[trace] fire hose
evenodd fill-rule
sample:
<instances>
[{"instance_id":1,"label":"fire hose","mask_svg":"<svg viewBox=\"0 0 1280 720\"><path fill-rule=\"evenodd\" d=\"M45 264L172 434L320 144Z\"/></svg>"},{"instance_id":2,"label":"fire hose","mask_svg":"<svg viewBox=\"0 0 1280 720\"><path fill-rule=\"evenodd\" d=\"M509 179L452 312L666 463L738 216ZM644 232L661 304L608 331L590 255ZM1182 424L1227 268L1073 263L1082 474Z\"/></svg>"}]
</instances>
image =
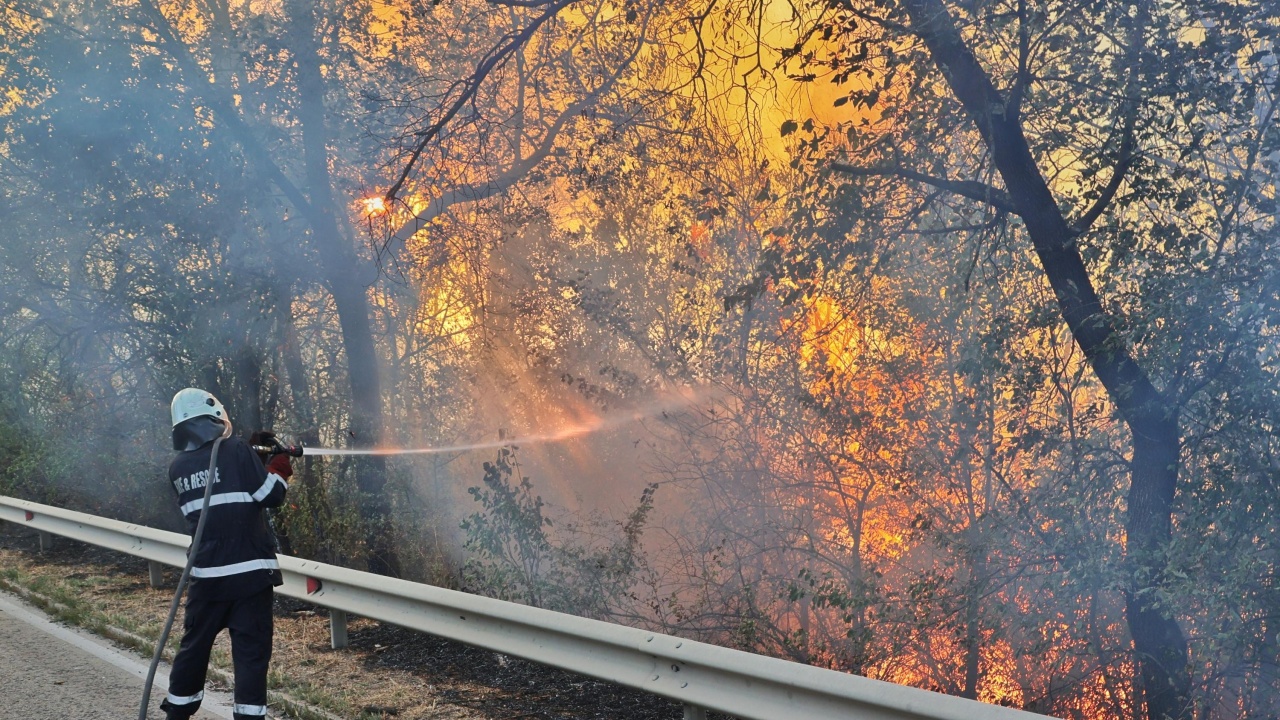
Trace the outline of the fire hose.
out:
<instances>
[{"instance_id":1,"label":"fire hose","mask_svg":"<svg viewBox=\"0 0 1280 720\"><path fill-rule=\"evenodd\" d=\"M200 515L189 550L187 560L171 603L169 611L148 670L137 720L146 720L155 675L175 619L177 609L190 580L191 573L206 523L208 506L215 480L216 464L220 445L231 433L231 427L228 423L224 433L214 441ZM303 456L302 446L285 446L276 441L273 446L250 446L253 450L262 454L282 453L295 457Z\"/></svg>"}]
</instances>

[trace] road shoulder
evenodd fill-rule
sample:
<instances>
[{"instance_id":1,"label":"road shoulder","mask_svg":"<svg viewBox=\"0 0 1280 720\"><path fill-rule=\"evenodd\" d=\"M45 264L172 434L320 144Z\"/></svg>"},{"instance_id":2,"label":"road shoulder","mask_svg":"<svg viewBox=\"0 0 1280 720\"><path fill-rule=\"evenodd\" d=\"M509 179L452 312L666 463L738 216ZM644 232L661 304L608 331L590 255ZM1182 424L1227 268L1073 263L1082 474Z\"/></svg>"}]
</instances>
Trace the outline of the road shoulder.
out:
<instances>
[{"instance_id":1,"label":"road shoulder","mask_svg":"<svg viewBox=\"0 0 1280 720\"><path fill-rule=\"evenodd\" d=\"M86 631L54 622L44 612L9 593L0 590L0 694L5 700L0 716L17 718L62 717L117 719L136 716L148 667L148 662L115 647ZM232 719L230 694L207 690L199 720ZM158 706L167 691L168 676L164 665L155 678L149 717L164 717Z\"/></svg>"}]
</instances>

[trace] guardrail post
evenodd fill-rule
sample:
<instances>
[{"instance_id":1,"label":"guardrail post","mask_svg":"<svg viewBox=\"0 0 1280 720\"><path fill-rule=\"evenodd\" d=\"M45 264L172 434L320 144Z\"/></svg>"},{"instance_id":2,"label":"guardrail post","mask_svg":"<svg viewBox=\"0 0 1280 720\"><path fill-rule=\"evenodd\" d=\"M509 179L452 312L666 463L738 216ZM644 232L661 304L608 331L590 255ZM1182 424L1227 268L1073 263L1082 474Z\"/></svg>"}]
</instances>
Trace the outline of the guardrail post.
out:
<instances>
[{"instance_id":1,"label":"guardrail post","mask_svg":"<svg viewBox=\"0 0 1280 720\"><path fill-rule=\"evenodd\" d=\"M162 587L163 583L163 568L162 564L156 561L148 561L149 581L150 588L156 589Z\"/></svg>"},{"instance_id":2,"label":"guardrail post","mask_svg":"<svg viewBox=\"0 0 1280 720\"><path fill-rule=\"evenodd\" d=\"M330 618L331 646L334 649L340 649L348 646L347 615L346 611L330 609Z\"/></svg>"},{"instance_id":3,"label":"guardrail post","mask_svg":"<svg viewBox=\"0 0 1280 720\"><path fill-rule=\"evenodd\" d=\"M38 531L39 539L39 548L41 552L53 550L53 538L52 534L46 531Z\"/></svg>"},{"instance_id":4,"label":"guardrail post","mask_svg":"<svg viewBox=\"0 0 1280 720\"><path fill-rule=\"evenodd\" d=\"M683 720L707 720L707 709L698 706L687 704L683 704Z\"/></svg>"}]
</instances>

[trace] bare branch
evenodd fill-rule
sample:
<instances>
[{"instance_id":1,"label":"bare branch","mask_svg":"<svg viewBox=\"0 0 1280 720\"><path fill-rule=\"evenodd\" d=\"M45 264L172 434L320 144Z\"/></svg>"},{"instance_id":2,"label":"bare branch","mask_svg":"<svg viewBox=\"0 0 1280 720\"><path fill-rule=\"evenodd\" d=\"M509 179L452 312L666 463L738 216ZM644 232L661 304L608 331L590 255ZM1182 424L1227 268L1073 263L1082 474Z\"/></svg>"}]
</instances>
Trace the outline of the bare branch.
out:
<instances>
[{"instance_id":1,"label":"bare branch","mask_svg":"<svg viewBox=\"0 0 1280 720\"><path fill-rule=\"evenodd\" d=\"M557 0L486 0L489 4L494 5L510 7L535 8L545 7L554 4Z\"/></svg>"},{"instance_id":2,"label":"bare branch","mask_svg":"<svg viewBox=\"0 0 1280 720\"><path fill-rule=\"evenodd\" d=\"M1108 184L1090 208L1070 227L1076 235L1084 234L1103 213L1114 198L1136 158L1135 147L1135 134L1137 111L1137 105L1134 104L1125 118L1118 160Z\"/></svg>"},{"instance_id":3,"label":"bare branch","mask_svg":"<svg viewBox=\"0 0 1280 720\"><path fill-rule=\"evenodd\" d=\"M1002 212L1018 214L1018 210L1011 199L1005 191L978 181L939 178L902 167L860 167L837 162L831 164L832 169L853 176L895 176L929 185L976 201L985 203Z\"/></svg>"},{"instance_id":4,"label":"bare branch","mask_svg":"<svg viewBox=\"0 0 1280 720\"><path fill-rule=\"evenodd\" d=\"M453 189L432 200L427 206L398 228L391 234L384 246L406 241L423 228L457 204L475 202L492 197L506 190L521 180L550 154L556 141L566 125L613 88L624 70L632 64L644 43L640 40L633 51L618 67L611 77L594 90L586 94L559 114L547 131L539 144L528 156L518 159L505 172L489 180Z\"/></svg>"},{"instance_id":5,"label":"bare branch","mask_svg":"<svg viewBox=\"0 0 1280 720\"><path fill-rule=\"evenodd\" d=\"M1078 235L1086 232L1111 203L1136 159L1136 127L1139 108L1138 87L1140 76L1142 36L1146 26L1148 9L1146 3L1139 3L1137 17L1130 31L1126 53L1128 68L1127 86L1124 102L1125 107L1117 162L1108 183L1090 208L1072 224L1071 229Z\"/></svg>"},{"instance_id":6,"label":"bare branch","mask_svg":"<svg viewBox=\"0 0 1280 720\"><path fill-rule=\"evenodd\" d=\"M1022 103L1027 87L1031 84L1032 78L1029 66L1030 58L1030 33L1028 11L1026 0L1018 0L1017 12L1018 22L1018 69L1015 81L1009 92L1009 113L1015 117L1020 116Z\"/></svg>"},{"instance_id":7,"label":"bare branch","mask_svg":"<svg viewBox=\"0 0 1280 720\"><path fill-rule=\"evenodd\" d=\"M493 71L504 64L516 52L548 21L555 17L560 11L578 0L551 0L542 3L535 0L535 4L528 5L547 8L524 29L506 34L481 60L472 74L460 83L463 89L436 122L416 133L419 139L399 176L383 197L389 205L397 199L397 195L407 181L422 153L440 134L450 121L467 105L472 102L484 81Z\"/></svg>"}]
</instances>

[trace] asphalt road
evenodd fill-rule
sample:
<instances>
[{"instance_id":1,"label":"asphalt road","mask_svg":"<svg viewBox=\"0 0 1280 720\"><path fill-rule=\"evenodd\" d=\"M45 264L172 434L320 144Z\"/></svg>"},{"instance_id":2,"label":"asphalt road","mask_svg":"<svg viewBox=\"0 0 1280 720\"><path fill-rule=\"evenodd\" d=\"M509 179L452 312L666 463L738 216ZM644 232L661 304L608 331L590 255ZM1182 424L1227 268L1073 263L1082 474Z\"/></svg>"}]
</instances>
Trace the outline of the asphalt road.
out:
<instances>
[{"instance_id":1,"label":"asphalt road","mask_svg":"<svg viewBox=\"0 0 1280 720\"><path fill-rule=\"evenodd\" d=\"M89 633L52 622L40 611L9 594L0 592L0 720L135 720L149 661L115 648ZM199 720L232 719L230 694L212 693L207 690ZM158 705L166 692L168 677L158 673L148 717L153 720L165 718Z\"/></svg>"}]
</instances>

